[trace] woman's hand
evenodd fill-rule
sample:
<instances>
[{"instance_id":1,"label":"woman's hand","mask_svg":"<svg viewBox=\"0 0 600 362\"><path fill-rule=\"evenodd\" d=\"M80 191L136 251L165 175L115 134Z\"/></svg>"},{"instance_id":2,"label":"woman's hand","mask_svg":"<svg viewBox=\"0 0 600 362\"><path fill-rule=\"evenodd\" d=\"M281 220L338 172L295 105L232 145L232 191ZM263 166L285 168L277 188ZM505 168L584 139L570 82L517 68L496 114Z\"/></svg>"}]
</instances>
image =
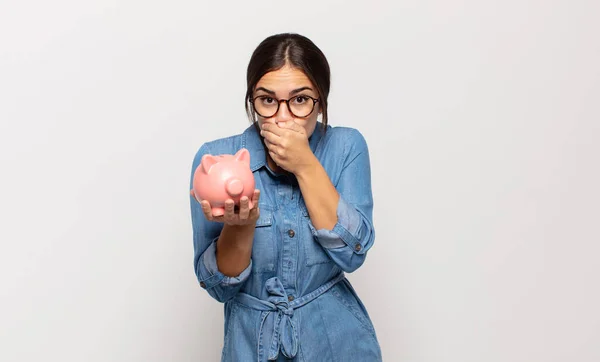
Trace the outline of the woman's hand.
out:
<instances>
[{"instance_id":1,"label":"woman's hand","mask_svg":"<svg viewBox=\"0 0 600 362\"><path fill-rule=\"evenodd\" d=\"M249 197L243 196L240 201L239 211L235 211L234 202L231 198L225 201L225 213L221 216L214 216L209 202L205 200L201 201L201 205L205 218L210 221L219 222L229 225L235 226L254 225L258 219L260 214L259 205L260 192L257 188L254 192L252 199L252 208L249 207Z\"/></svg>"},{"instance_id":2,"label":"woman's hand","mask_svg":"<svg viewBox=\"0 0 600 362\"><path fill-rule=\"evenodd\" d=\"M304 128L293 121L279 122L277 124L269 123L263 123L261 133L264 138L269 154L275 163L280 167L287 171L297 175L297 174L306 169L311 167L316 159L309 145L308 137Z\"/></svg>"}]
</instances>

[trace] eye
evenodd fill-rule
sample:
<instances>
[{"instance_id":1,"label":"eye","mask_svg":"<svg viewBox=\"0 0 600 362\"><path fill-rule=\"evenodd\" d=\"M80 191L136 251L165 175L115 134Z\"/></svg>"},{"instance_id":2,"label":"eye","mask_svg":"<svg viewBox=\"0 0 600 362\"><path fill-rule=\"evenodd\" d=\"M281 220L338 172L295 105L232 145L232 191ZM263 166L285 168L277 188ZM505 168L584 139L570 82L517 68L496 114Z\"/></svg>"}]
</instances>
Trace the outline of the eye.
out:
<instances>
[{"instance_id":1,"label":"eye","mask_svg":"<svg viewBox=\"0 0 600 362\"><path fill-rule=\"evenodd\" d=\"M261 97L261 102L266 105L270 105L274 103L274 98L265 96L263 97Z\"/></svg>"},{"instance_id":2,"label":"eye","mask_svg":"<svg viewBox=\"0 0 600 362\"><path fill-rule=\"evenodd\" d=\"M301 95L294 98L294 103L299 104L303 104L307 102L308 101L308 97L304 96Z\"/></svg>"}]
</instances>

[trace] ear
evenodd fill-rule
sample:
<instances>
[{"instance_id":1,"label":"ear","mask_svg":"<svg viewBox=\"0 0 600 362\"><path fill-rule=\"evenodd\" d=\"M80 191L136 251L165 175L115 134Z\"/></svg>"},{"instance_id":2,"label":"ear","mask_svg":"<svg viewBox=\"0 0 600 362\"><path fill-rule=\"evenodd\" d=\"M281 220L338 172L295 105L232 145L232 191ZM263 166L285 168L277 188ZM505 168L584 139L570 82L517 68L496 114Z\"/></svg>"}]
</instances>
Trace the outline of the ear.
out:
<instances>
[{"instance_id":1,"label":"ear","mask_svg":"<svg viewBox=\"0 0 600 362\"><path fill-rule=\"evenodd\" d=\"M250 163L250 155L248 150L244 148L241 148L235 155L235 157L236 161L241 162L243 162L249 165Z\"/></svg>"},{"instance_id":2,"label":"ear","mask_svg":"<svg viewBox=\"0 0 600 362\"><path fill-rule=\"evenodd\" d=\"M217 158L215 156L207 154L202 157L200 166L201 166L204 173L208 173L211 167L218 162Z\"/></svg>"}]
</instances>

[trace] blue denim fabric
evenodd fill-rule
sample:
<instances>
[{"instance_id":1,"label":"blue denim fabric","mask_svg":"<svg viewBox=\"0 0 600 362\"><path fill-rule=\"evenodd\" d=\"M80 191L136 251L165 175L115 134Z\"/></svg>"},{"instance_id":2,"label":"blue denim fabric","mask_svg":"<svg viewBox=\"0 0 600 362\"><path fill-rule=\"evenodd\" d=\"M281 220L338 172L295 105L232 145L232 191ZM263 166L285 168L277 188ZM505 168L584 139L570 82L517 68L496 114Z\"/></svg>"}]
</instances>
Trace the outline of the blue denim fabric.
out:
<instances>
[{"instance_id":1,"label":"blue denim fabric","mask_svg":"<svg viewBox=\"0 0 600 362\"><path fill-rule=\"evenodd\" d=\"M352 361L382 361L381 351L372 322L363 304L345 276L360 267L373 244L375 236L372 219L373 204L368 146L359 130L347 127L328 127L325 134L319 122L313 134L309 139L310 147L323 166L340 195L337 211L338 221L332 230L316 229L312 224L296 179L292 174L277 174L268 167L264 147L254 126L250 126L241 134L204 143L197 152L192 165L192 177L204 154L233 154L241 148L248 148L257 190L261 190L259 219L256 224L250 265L236 277L225 276L218 270L215 253L217 240L222 229L223 224L206 220L197 201L190 197L193 232L194 267L200 285L217 301L224 303L225 315L225 330L222 361Z\"/></svg>"}]
</instances>

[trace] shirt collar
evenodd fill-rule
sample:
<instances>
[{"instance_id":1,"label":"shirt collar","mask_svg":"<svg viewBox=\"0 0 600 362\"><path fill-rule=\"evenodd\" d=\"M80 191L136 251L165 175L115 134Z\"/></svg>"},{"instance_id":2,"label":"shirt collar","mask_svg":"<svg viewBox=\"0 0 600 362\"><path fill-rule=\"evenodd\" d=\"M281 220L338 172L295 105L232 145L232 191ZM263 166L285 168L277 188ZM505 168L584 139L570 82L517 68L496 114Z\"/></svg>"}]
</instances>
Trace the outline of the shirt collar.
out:
<instances>
[{"instance_id":1,"label":"shirt collar","mask_svg":"<svg viewBox=\"0 0 600 362\"><path fill-rule=\"evenodd\" d=\"M257 123L254 123L245 129L242 135L242 148L246 148L250 154L250 167L252 172L253 172L266 165L266 157L265 146L259 133ZM321 122L317 122L314 132L309 138L309 145L313 153L315 153L323 134L323 126Z\"/></svg>"}]
</instances>

